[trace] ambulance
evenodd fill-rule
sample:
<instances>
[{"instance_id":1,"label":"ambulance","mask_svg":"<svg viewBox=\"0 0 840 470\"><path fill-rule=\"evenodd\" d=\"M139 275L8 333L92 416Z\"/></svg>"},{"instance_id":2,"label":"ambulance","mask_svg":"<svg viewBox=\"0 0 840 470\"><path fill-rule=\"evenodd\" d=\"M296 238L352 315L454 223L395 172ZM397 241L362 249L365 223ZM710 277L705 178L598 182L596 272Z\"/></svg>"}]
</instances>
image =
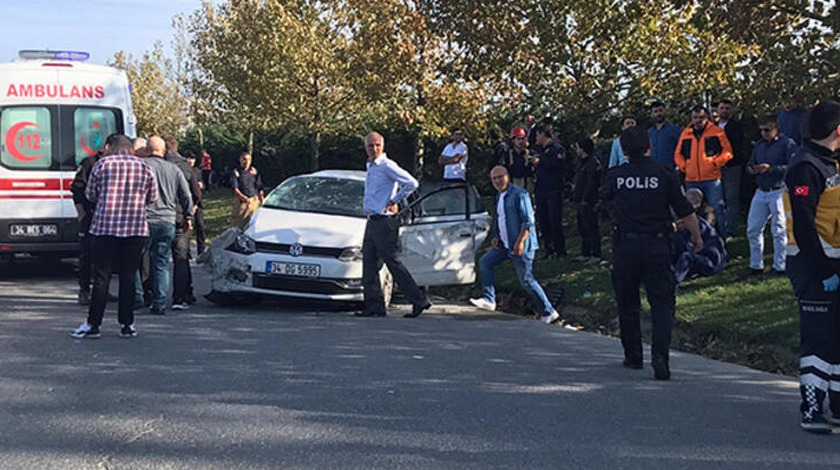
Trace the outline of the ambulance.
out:
<instances>
[{"instance_id":1,"label":"ambulance","mask_svg":"<svg viewBox=\"0 0 840 470\"><path fill-rule=\"evenodd\" d=\"M21 252L54 259L76 255L78 251L78 220L70 189L79 162L98 151L110 133L122 133L132 137L135 133L135 118L131 104L129 83L124 71L111 67L87 64L88 53L72 51L30 51L20 51L18 61L0 65L0 257L8 259Z\"/></svg>"}]
</instances>

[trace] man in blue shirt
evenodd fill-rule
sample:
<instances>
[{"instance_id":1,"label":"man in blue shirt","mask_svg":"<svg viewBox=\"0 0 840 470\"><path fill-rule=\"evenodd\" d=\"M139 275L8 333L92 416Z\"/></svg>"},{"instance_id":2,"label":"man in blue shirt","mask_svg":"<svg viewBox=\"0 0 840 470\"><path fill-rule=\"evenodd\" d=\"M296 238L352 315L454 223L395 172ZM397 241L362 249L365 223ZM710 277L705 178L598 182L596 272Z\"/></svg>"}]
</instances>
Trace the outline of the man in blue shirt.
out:
<instances>
[{"instance_id":1,"label":"man in blue shirt","mask_svg":"<svg viewBox=\"0 0 840 470\"><path fill-rule=\"evenodd\" d=\"M808 113L802 106L800 106L796 97L790 95L783 100L782 109L778 111L777 119L779 132L787 136L793 140L799 145L802 141L801 131L802 129L802 123Z\"/></svg>"},{"instance_id":2,"label":"man in blue shirt","mask_svg":"<svg viewBox=\"0 0 840 470\"><path fill-rule=\"evenodd\" d=\"M399 202L417 189L418 181L395 162L389 159L384 152L384 138L380 133L372 132L365 138L365 148L368 156L363 208L368 218L363 241L363 268L364 310L354 315L363 317L386 316L386 307L380 283L379 273L384 263L388 268L400 290L413 305L412 312L403 315L408 318L416 317L431 306L429 299L417 285L412 276L398 258L399 244L399 221L396 216Z\"/></svg>"},{"instance_id":3,"label":"man in blue shirt","mask_svg":"<svg viewBox=\"0 0 840 470\"><path fill-rule=\"evenodd\" d=\"M650 117L653 124L648 130L648 134L651 144L650 155L651 161L660 165L672 171L675 170L674 154L682 129L676 125L666 121L666 111L664 103L660 101L653 101L650 106Z\"/></svg>"},{"instance_id":4,"label":"man in blue shirt","mask_svg":"<svg viewBox=\"0 0 840 470\"><path fill-rule=\"evenodd\" d=\"M628 163L628 160L621 148L618 136L613 142L611 147L610 158L608 164L608 168L613 168ZM636 126L636 119L632 116L628 115L621 118L621 132L629 128Z\"/></svg>"},{"instance_id":5,"label":"man in blue shirt","mask_svg":"<svg viewBox=\"0 0 840 470\"><path fill-rule=\"evenodd\" d=\"M533 275L533 265L536 251L539 247L535 231L535 221L530 198L525 190L510 183L510 175L504 166L496 166L491 171L490 175L492 183L499 193L497 197L497 207L491 230L495 233L491 242L492 248L480 258L480 271L483 295L481 298L471 298L470 302L478 308L493 311L496 307L494 270L496 266L509 259L513 264L521 284L531 297L536 311L541 315L543 323L552 323L559 319L560 315L551 304L544 291Z\"/></svg>"},{"instance_id":6,"label":"man in blue shirt","mask_svg":"<svg viewBox=\"0 0 840 470\"><path fill-rule=\"evenodd\" d=\"M785 275L787 237L786 230L786 219L783 203L784 179L789 161L795 151L796 145L794 141L779 131L776 118L771 114L762 117L759 122L761 138L756 144L747 165L747 173L755 175L757 189L751 203L747 223L747 236L750 247L750 259L749 270L742 277L762 274L764 266L763 254L764 242L763 232L769 220L774 247L773 270L774 275Z\"/></svg>"}]
</instances>

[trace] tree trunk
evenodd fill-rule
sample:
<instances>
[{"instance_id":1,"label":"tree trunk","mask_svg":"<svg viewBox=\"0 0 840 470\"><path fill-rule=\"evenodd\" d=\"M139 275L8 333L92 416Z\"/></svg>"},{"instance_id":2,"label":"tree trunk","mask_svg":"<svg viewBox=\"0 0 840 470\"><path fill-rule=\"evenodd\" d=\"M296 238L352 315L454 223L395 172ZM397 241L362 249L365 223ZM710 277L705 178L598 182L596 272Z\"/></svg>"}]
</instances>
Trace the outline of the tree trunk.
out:
<instances>
[{"instance_id":1,"label":"tree trunk","mask_svg":"<svg viewBox=\"0 0 840 470\"><path fill-rule=\"evenodd\" d=\"M321 139L321 132L317 128L313 132L311 138L310 171L318 171L320 162L319 164L320 153L319 151Z\"/></svg>"},{"instance_id":2,"label":"tree trunk","mask_svg":"<svg viewBox=\"0 0 840 470\"><path fill-rule=\"evenodd\" d=\"M310 162L310 171L316 171L319 169L321 130L320 122L321 120L321 114L320 110L317 106L314 111L312 126L312 128ZM318 79L316 78L313 85L314 85L313 89L316 103L318 103L319 91Z\"/></svg>"},{"instance_id":3,"label":"tree trunk","mask_svg":"<svg viewBox=\"0 0 840 470\"><path fill-rule=\"evenodd\" d=\"M423 85L420 83L417 88L417 113L418 117L415 122L414 128L412 132L414 153L413 158L413 174L418 180L422 178L424 166L425 165L424 158L425 147L424 142L425 116L425 98Z\"/></svg>"}]
</instances>

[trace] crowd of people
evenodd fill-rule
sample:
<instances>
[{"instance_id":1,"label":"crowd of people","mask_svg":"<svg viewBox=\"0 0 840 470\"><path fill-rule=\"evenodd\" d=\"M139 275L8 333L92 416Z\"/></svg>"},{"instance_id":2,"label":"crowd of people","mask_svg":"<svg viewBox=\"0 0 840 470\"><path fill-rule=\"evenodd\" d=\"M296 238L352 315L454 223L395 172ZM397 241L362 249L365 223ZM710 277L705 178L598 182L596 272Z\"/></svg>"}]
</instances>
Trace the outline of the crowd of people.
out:
<instances>
[{"instance_id":1,"label":"crowd of people","mask_svg":"<svg viewBox=\"0 0 840 470\"><path fill-rule=\"evenodd\" d=\"M79 289L78 300L80 304L89 306L88 319L72 333L75 338L98 338L107 301L117 300L121 336L127 338L138 335L134 323L134 311L148 306L150 314L164 315L167 308L184 311L197 301L193 293L190 246L192 234L196 232L198 252L205 248L202 209L202 183L192 155L187 158L178 153L178 141L170 137L130 138L124 135L113 134L105 140L103 148L80 163L71 188L80 224ZM109 288L113 272L118 273L119 293L116 299L110 299Z\"/></svg>"},{"instance_id":2,"label":"crowd of people","mask_svg":"<svg viewBox=\"0 0 840 470\"><path fill-rule=\"evenodd\" d=\"M692 108L685 128L667 122L664 103L655 102L650 105L650 129L637 128L634 116L622 117L620 137L613 143L605 174L599 179L597 157L593 157L591 140L581 139L574 145L578 160L571 200L575 204L582 262L600 259L598 216L589 208L601 202L612 207L612 281L616 296L625 368L642 369L643 359L640 324L640 287L644 283L652 318L651 363L656 380L670 379L669 352L677 283L691 276L718 274L727 264L726 242L745 233L750 246L749 269L738 278L789 276L799 306L801 334L800 379L802 429L813 433L832 433L840 426L840 300L840 189L840 102L825 100L806 110L787 102L780 111L761 116L757 121L759 136L749 151L746 127L735 118L731 100L721 100L711 112L701 104ZM523 125L511 129L509 146L494 129L489 135L493 148L492 184L499 192L491 248L479 262L483 295L470 301L477 307L494 311L493 268L504 260L512 259L521 283L534 300L535 308L549 322L557 319L532 274L534 254L539 243L533 232L537 231L549 257L561 258L567 255L563 230L563 190L570 168L564 149L555 140L550 119L537 126L529 115ZM744 232L740 232L741 194L755 179ZM764 273L764 233L769 223L773 246L772 271ZM530 223L531 193L536 205L536 226Z\"/></svg>"},{"instance_id":3,"label":"crowd of people","mask_svg":"<svg viewBox=\"0 0 840 470\"><path fill-rule=\"evenodd\" d=\"M750 244L750 269L741 279L763 274L763 236L769 222L774 245L772 276L788 275L800 307L802 344L800 378L802 429L825 434L840 425L840 316L840 189L840 103L827 99L807 112L788 107L758 119L759 138L748 153L744 126L733 117L733 104L725 99L716 106L717 122L706 107L694 106L684 129L667 121L663 102L650 104L650 129L639 128L633 116L622 117L620 136L613 144L605 170L588 136L573 143L577 166L570 165L571 156L556 137L551 118L537 124L532 115L510 130L510 146L497 131L489 132L494 154L489 179L497 192L490 248L479 261L482 295L469 301L479 309L496 309L494 274L496 266L511 260L520 282L546 324L561 318L532 272L540 245L547 258L562 259L568 255L563 220L565 200L573 202L582 249L577 260L590 265L602 264L599 205L611 207L612 281L616 296L625 368L643 368L640 286L645 285L652 318L651 364L656 380L670 379L669 353L677 283L691 276L719 273L727 262L726 240L739 234L740 192L753 176L756 185L748 211L746 234ZM152 136L148 140L109 135L101 152L81 162L72 188L81 226L80 303L89 304L88 319L71 334L77 338L98 338L113 272L119 277L118 318L122 338L137 336L133 311L147 305L152 314L164 314L172 287L172 309L187 309L194 300L190 267L190 236L201 223L202 187L211 183L212 162L205 151L197 168L194 155L180 156L176 139ZM406 317L415 318L432 305L399 259L397 206L417 188L417 181L384 153L385 138L375 131L366 136L367 172L363 205L367 220L363 246L364 309L357 317L385 316L386 311L378 275L384 263L414 308ZM249 153L243 153L230 177L233 225L244 227L264 199L262 182ZM438 158L446 180L465 181L470 157L462 129L453 129L452 139Z\"/></svg>"}]
</instances>

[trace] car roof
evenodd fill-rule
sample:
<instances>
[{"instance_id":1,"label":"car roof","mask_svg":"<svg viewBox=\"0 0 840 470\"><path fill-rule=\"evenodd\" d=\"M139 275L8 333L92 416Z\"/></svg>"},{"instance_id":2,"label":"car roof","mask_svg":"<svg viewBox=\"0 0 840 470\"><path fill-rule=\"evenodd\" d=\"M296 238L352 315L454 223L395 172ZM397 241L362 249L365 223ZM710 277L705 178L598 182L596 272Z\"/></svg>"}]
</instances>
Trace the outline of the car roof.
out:
<instances>
[{"instance_id":1,"label":"car roof","mask_svg":"<svg viewBox=\"0 0 840 470\"><path fill-rule=\"evenodd\" d=\"M354 170L343 170L331 169L329 170L322 170L307 174L299 175L297 176L308 177L327 177L360 181L364 181L366 173L364 171Z\"/></svg>"}]
</instances>

